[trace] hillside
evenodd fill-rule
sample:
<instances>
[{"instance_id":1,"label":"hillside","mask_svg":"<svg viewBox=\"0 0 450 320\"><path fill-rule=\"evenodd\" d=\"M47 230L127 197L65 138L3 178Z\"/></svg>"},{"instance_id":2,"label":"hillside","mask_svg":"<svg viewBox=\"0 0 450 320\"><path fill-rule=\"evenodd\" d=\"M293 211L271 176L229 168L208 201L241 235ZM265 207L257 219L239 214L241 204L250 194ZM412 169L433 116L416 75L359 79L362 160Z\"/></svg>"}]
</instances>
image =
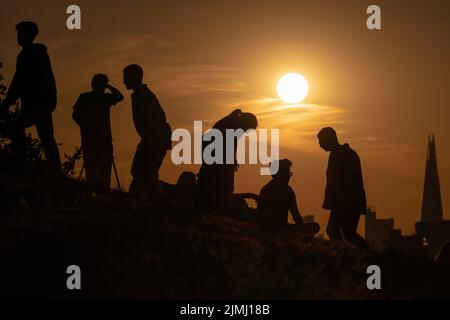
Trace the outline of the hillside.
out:
<instances>
[{"instance_id":1,"label":"hillside","mask_svg":"<svg viewBox=\"0 0 450 320\"><path fill-rule=\"evenodd\" d=\"M0 183L0 248L1 274L5 276L0 286L1 297L103 298L194 299L242 298L253 299L343 299L427 298L450 297L450 269L446 266L401 256L394 253L366 254L354 249L324 240L305 238L295 233L278 233L268 232L254 224L229 217L214 215L201 217L167 207L155 208L139 208L122 192L113 192L100 196L93 195L83 183L66 177L50 183L44 180L12 179L2 177ZM66 267L72 264L79 265L82 271L82 291L70 291L66 289ZM366 267L371 264L380 265L382 272L382 290L369 291L366 287Z\"/></svg>"}]
</instances>

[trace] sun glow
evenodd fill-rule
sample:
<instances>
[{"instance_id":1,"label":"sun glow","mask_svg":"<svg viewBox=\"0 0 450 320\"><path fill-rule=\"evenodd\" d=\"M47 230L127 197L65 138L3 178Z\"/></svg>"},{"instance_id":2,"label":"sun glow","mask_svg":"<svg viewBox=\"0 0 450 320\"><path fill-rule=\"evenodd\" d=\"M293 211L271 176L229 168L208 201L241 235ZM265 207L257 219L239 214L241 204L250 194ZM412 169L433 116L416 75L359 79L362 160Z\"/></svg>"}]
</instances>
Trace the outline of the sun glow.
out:
<instances>
[{"instance_id":1,"label":"sun glow","mask_svg":"<svg viewBox=\"0 0 450 320\"><path fill-rule=\"evenodd\" d=\"M278 82L277 87L277 92L281 99L288 103L297 103L302 101L307 95L309 90L309 86L307 81L302 75L295 73L288 73L281 78Z\"/></svg>"}]
</instances>

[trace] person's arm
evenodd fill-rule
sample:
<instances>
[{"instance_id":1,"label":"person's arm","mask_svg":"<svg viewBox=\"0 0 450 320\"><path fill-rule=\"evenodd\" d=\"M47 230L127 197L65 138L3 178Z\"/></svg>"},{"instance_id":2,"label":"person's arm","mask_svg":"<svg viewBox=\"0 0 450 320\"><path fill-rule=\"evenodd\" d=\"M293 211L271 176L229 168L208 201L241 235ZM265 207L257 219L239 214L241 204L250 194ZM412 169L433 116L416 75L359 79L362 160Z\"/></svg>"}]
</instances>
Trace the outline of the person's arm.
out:
<instances>
[{"instance_id":1,"label":"person's arm","mask_svg":"<svg viewBox=\"0 0 450 320\"><path fill-rule=\"evenodd\" d=\"M242 199L253 199L254 201L258 201L258 195L253 193L239 193L235 194L235 195Z\"/></svg>"},{"instance_id":2,"label":"person's arm","mask_svg":"<svg viewBox=\"0 0 450 320\"><path fill-rule=\"evenodd\" d=\"M337 203L340 199L341 189L340 184L343 179L341 178L342 172L342 161L337 153L331 152L329 156L326 174L326 181L325 196L322 208L329 210L336 206Z\"/></svg>"},{"instance_id":3,"label":"person's arm","mask_svg":"<svg viewBox=\"0 0 450 320\"><path fill-rule=\"evenodd\" d=\"M266 206L265 199L266 201L266 194L265 189L266 188L262 187L258 195L257 206L257 213L260 215L265 212L264 211Z\"/></svg>"},{"instance_id":4,"label":"person's arm","mask_svg":"<svg viewBox=\"0 0 450 320\"><path fill-rule=\"evenodd\" d=\"M118 103L123 100L124 97L123 96L120 91L116 88L108 84L107 87L110 91L111 92L113 105Z\"/></svg>"},{"instance_id":5,"label":"person's arm","mask_svg":"<svg viewBox=\"0 0 450 320\"><path fill-rule=\"evenodd\" d=\"M19 78L20 66L19 61L17 61L16 68L13 78L7 92L7 94L5 98L1 103L1 108L8 108L12 105L15 104L19 97L19 88L18 90L19 82Z\"/></svg>"},{"instance_id":6,"label":"person's arm","mask_svg":"<svg viewBox=\"0 0 450 320\"><path fill-rule=\"evenodd\" d=\"M356 152L354 152L353 169L352 177L353 185L352 184L353 190L357 203L358 210L360 211L360 214L365 214L367 210L367 202L364 187L361 163L360 159Z\"/></svg>"},{"instance_id":7,"label":"person's arm","mask_svg":"<svg viewBox=\"0 0 450 320\"><path fill-rule=\"evenodd\" d=\"M290 190L290 211L293 218L296 224L304 224L304 222L302 218L298 209L296 198L296 196L293 190L291 188Z\"/></svg>"},{"instance_id":8,"label":"person's arm","mask_svg":"<svg viewBox=\"0 0 450 320\"><path fill-rule=\"evenodd\" d=\"M76 124L80 126L81 124L81 116L80 112L81 100L81 95L77 100L73 108L72 118L75 122Z\"/></svg>"}]
</instances>

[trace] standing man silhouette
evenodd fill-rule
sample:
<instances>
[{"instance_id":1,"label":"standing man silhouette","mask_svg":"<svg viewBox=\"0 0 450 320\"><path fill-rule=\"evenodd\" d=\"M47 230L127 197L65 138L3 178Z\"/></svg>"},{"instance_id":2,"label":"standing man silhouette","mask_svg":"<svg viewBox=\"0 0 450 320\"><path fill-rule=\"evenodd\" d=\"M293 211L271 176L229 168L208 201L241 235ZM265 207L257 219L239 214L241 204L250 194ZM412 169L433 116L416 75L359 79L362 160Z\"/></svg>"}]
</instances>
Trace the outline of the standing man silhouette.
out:
<instances>
[{"instance_id":1,"label":"standing man silhouette","mask_svg":"<svg viewBox=\"0 0 450 320\"><path fill-rule=\"evenodd\" d=\"M325 196L323 208L331 210L327 228L327 233L330 239L335 239L346 240L357 247L363 249L369 248L368 242L357 233L357 227L359 222L360 216L366 213L367 206L359 155L347 144L341 145L338 141L336 131L330 127L324 127L318 134L319 143L321 148L330 153L328 162L327 175L327 183L325 191Z\"/></svg>"},{"instance_id":2,"label":"standing man silhouette","mask_svg":"<svg viewBox=\"0 0 450 320\"><path fill-rule=\"evenodd\" d=\"M22 46L22 50L17 57L16 70L14 75L6 97L2 104L1 108L7 108L15 103L19 98L21 102L21 111L13 126L11 135L12 145L16 165L19 172L24 167L26 160L26 136L25 129L35 125L37 132L45 151L48 169L50 174L59 174L61 167L61 162L58 147L54 137L54 132L52 114L56 107L57 99L57 94L55 80L46 46L39 43L34 43L34 39L39 33L38 27L34 22L26 21L22 21L16 25L18 45Z\"/></svg>"},{"instance_id":3,"label":"standing man silhouette","mask_svg":"<svg viewBox=\"0 0 450 320\"><path fill-rule=\"evenodd\" d=\"M109 190L111 181L111 171L113 159L113 152L112 137L110 117L110 108L123 100L123 96L119 90L108 84L108 77L104 74L95 74L91 82L92 91L83 93L79 97L73 108L73 119L80 127L83 157L86 173L87 182L98 190L103 191ZM111 92L105 92L107 88Z\"/></svg>"},{"instance_id":4,"label":"standing man silhouette","mask_svg":"<svg viewBox=\"0 0 450 320\"><path fill-rule=\"evenodd\" d=\"M129 189L129 193L141 200L153 202L158 201L161 196L161 192L158 178L161 165L166 154L167 150L171 149L171 130L169 125L166 121L166 115L154 93L142 82L143 78L143 70L138 64L130 64L123 71L123 77L126 88L134 91L131 95L133 121L137 132L141 139L139 143L132 163L131 174L133 178Z\"/></svg>"}]
</instances>

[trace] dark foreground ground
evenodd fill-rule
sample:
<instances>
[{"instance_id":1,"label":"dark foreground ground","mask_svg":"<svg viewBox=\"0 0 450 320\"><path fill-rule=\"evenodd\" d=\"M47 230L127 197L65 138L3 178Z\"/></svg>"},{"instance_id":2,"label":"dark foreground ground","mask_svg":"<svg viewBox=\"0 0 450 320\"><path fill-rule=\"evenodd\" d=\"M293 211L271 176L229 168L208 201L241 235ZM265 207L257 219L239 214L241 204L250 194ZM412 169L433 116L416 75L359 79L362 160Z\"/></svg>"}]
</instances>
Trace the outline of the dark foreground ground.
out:
<instances>
[{"instance_id":1,"label":"dark foreground ground","mask_svg":"<svg viewBox=\"0 0 450 320\"><path fill-rule=\"evenodd\" d=\"M214 215L198 217L172 209L138 208L124 194L116 192L101 196L92 196L82 183L69 179L64 179L50 186L44 182L0 182L0 296L10 298L22 297L45 298L122 298L155 299L371 299L450 298L450 267L412 258L404 257L394 253L369 254L324 240L304 238L297 234L268 232L251 223L228 217ZM74 264L80 266L82 274L82 291L69 291L66 287L66 267ZM366 267L372 264L380 265L382 273L382 290L369 291L366 286Z\"/></svg>"}]
</instances>

